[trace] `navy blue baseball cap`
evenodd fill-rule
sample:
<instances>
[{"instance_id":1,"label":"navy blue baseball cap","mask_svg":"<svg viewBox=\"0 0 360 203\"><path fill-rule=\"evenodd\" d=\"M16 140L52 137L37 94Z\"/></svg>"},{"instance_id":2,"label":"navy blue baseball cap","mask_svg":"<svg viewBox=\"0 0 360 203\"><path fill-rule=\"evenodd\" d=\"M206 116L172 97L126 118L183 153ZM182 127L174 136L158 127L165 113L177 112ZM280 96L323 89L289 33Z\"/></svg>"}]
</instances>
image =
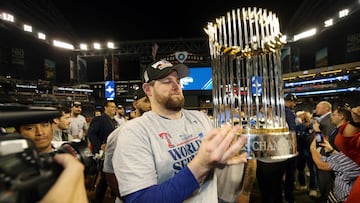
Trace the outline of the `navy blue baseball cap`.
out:
<instances>
[{"instance_id":1,"label":"navy blue baseball cap","mask_svg":"<svg viewBox=\"0 0 360 203\"><path fill-rule=\"evenodd\" d=\"M284 99L286 101L296 101L297 99L296 95L290 93L286 95Z\"/></svg>"}]
</instances>

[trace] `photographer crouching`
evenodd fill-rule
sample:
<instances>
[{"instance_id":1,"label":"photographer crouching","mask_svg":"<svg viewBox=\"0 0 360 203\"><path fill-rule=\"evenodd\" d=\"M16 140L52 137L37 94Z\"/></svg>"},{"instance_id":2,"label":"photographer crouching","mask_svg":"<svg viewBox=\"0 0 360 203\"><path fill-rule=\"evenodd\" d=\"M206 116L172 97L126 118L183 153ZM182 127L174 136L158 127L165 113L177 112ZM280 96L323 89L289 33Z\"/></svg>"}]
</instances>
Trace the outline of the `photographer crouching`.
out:
<instances>
[{"instance_id":1,"label":"photographer crouching","mask_svg":"<svg viewBox=\"0 0 360 203\"><path fill-rule=\"evenodd\" d=\"M15 132L10 134L6 134L0 137L0 203L9 202L16 202L20 203L27 202L88 202L85 186L85 174L92 173L94 168L96 169L96 162L92 159L92 155L88 148L86 143L66 143L57 149L52 146L51 142L53 134L52 127L50 120L60 115L56 109L50 108L29 107L20 105L0 104L0 125L2 128L15 127Z\"/></svg>"}]
</instances>

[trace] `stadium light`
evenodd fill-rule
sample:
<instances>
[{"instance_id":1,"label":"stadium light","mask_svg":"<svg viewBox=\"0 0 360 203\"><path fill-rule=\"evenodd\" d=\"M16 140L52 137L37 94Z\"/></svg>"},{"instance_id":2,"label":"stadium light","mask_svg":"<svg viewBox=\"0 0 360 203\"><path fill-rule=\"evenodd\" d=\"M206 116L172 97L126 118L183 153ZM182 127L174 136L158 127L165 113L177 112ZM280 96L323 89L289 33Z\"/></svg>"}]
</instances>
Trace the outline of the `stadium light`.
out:
<instances>
[{"instance_id":1,"label":"stadium light","mask_svg":"<svg viewBox=\"0 0 360 203\"><path fill-rule=\"evenodd\" d=\"M349 13L349 9L344 9L340 11L339 12L339 18L341 18L346 17Z\"/></svg>"},{"instance_id":2,"label":"stadium light","mask_svg":"<svg viewBox=\"0 0 360 203\"><path fill-rule=\"evenodd\" d=\"M23 27L24 31L28 32L32 32L32 26L30 25L24 24Z\"/></svg>"},{"instance_id":3,"label":"stadium light","mask_svg":"<svg viewBox=\"0 0 360 203\"><path fill-rule=\"evenodd\" d=\"M54 46L62 48L67 49L73 50L74 48L75 47L71 44L64 42L56 40L53 40L53 44Z\"/></svg>"},{"instance_id":4,"label":"stadium light","mask_svg":"<svg viewBox=\"0 0 360 203\"><path fill-rule=\"evenodd\" d=\"M88 49L87 44L81 43L80 45L80 49L83 50L87 50Z\"/></svg>"},{"instance_id":5,"label":"stadium light","mask_svg":"<svg viewBox=\"0 0 360 203\"><path fill-rule=\"evenodd\" d=\"M100 43L96 43L96 41L93 45L94 49L98 49L97 50L101 49L101 47Z\"/></svg>"},{"instance_id":6,"label":"stadium light","mask_svg":"<svg viewBox=\"0 0 360 203\"><path fill-rule=\"evenodd\" d=\"M38 38L44 40L46 39L46 35L44 33L38 32Z\"/></svg>"},{"instance_id":7,"label":"stadium light","mask_svg":"<svg viewBox=\"0 0 360 203\"><path fill-rule=\"evenodd\" d=\"M112 42L108 42L107 45L108 48L113 49L114 49L114 43Z\"/></svg>"},{"instance_id":8,"label":"stadium light","mask_svg":"<svg viewBox=\"0 0 360 203\"><path fill-rule=\"evenodd\" d=\"M307 31L301 33L294 36L294 41L297 41L304 38L310 37L316 34L317 31L316 28L312 28L314 29L311 29Z\"/></svg>"},{"instance_id":9,"label":"stadium light","mask_svg":"<svg viewBox=\"0 0 360 203\"><path fill-rule=\"evenodd\" d=\"M2 19L9 22L15 22L15 20L14 16L8 13L3 12L0 16L1 18Z\"/></svg>"},{"instance_id":10,"label":"stadium light","mask_svg":"<svg viewBox=\"0 0 360 203\"><path fill-rule=\"evenodd\" d=\"M333 25L333 19L329 19L324 22L324 27L329 27Z\"/></svg>"}]
</instances>

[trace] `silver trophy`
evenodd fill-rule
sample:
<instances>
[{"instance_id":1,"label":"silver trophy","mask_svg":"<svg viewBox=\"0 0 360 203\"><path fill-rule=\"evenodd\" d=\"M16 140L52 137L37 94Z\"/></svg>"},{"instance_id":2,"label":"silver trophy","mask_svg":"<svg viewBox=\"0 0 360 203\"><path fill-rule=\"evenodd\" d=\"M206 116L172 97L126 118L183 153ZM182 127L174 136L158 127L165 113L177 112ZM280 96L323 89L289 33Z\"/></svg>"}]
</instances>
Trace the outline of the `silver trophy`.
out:
<instances>
[{"instance_id":1,"label":"silver trophy","mask_svg":"<svg viewBox=\"0 0 360 203\"><path fill-rule=\"evenodd\" d=\"M238 136L248 135L248 142L246 148L249 159L259 159L269 162L275 162L292 157L297 155L296 140L295 132L290 132L286 123L280 49L286 42L283 38L280 31L279 21L275 14L265 9L253 8L244 8L240 9L235 9L223 16L216 19L215 22L209 22L204 29L208 36L212 66L214 115L215 126L219 127L224 124L229 123L233 125L238 124L242 126L242 130Z\"/></svg>"}]
</instances>

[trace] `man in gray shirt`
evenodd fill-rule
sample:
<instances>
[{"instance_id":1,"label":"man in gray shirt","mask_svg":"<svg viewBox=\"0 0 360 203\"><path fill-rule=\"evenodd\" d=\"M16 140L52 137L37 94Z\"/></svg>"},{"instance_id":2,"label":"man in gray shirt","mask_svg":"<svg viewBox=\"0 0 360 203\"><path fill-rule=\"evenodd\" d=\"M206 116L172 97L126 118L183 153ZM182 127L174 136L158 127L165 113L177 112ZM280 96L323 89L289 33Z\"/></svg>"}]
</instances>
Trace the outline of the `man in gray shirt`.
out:
<instances>
[{"instance_id":1,"label":"man in gray shirt","mask_svg":"<svg viewBox=\"0 0 360 203\"><path fill-rule=\"evenodd\" d=\"M69 134L69 141L71 141L73 139L84 139L87 133L88 127L88 125L84 116L80 114L82 113L82 107L81 102L76 101L71 104L71 113L70 122L71 122L68 130Z\"/></svg>"},{"instance_id":2,"label":"man in gray shirt","mask_svg":"<svg viewBox=\"0 0 360 203\"><path fill-rule=\"evenodd\" d=\"M246 153L238 154L248 139L244 137L237 139L236 134L240 130L240 126L232 127L228 125L214 129L211 121L203 112L183 109L184 105L184 98L179 80L189 74L188 68L182 64L175 65L163 60L151 64L144 73L144 83L142 87L150 101L152 110L143 114L141 117L128 121L119 132L113 159L114 170L119 186L120 193L126 202L204 202L208 203L217 202L217 187L214 169L229 164L237 164L246 162Z\"/></svg>"}]
</instances>

